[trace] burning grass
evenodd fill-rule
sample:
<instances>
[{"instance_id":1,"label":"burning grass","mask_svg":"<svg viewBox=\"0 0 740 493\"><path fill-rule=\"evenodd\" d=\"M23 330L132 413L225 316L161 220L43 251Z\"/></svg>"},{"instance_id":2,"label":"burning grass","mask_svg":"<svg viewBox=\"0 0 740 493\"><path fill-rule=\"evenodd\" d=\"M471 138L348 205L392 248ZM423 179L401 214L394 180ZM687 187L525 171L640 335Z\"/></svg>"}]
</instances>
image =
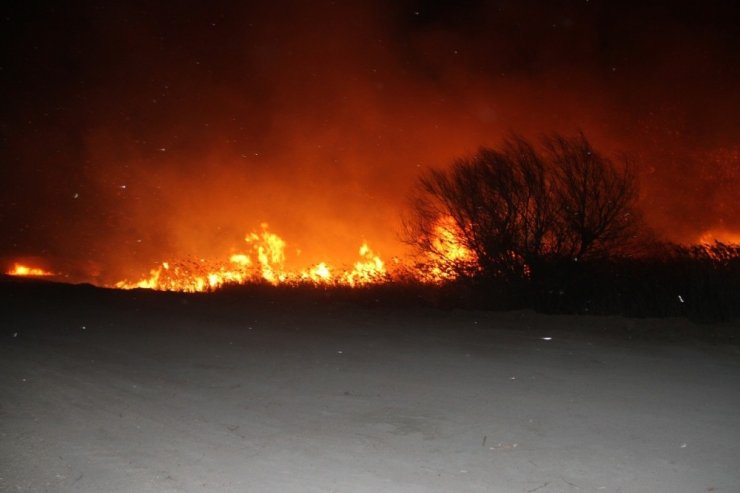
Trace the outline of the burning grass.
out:
<instances>
[{"instance_id":1,"label":"burning grass","mask_svg":"<svg viewBox=\"0 0 740 493\"><path fill-rule=\"evenodd\" d=\"M359 249L359 258L351 268L339 269L330 266L326 261L298 270L286 269L285 241L278 235L270 231L268 224L263 223L260 231L247 234L244 239L245 248L232 254L228 260L214 261L203 259L190 259L172 262L166 261L150 271L149 276L137 281L124 280L116 283L115 287L123 289L146 288L159 290L193 292L212 291L227 285L251 284L264 282L273 285L294 285L305 284L327 286L347 286L352 287L386 282L389 278L384 261L364 242Z\"/></svg>"},{"instance_id":2,"label":"burning grass","mask_svg":"<svg viewBox=\"0 0 740 493\"><path fill-rule=\"evenodd\" d=\"M412 266L403 264L395 257L390 266L364 242L358 250L358 260L352 265L344 268L332 266L327 260L298 270L287 269L286 240L270 231L267 223L263 223L259 232L245 234L243 247L225 259L215 261L199 258L164 261L150 271L148 275L138 280L125 280L115 283L114 287L122 289L144 288L167 291L198 292L214 291L226 286L266 283L274 286L285 285L292 286L303 285L325 287L342 287L355 288L364 286L409 281L421 284L443 284L476 272L476 259L474 253L462 245L451 218L441 218L428 241L434 246L421 261Z\"/></svg>"}]
</instances>

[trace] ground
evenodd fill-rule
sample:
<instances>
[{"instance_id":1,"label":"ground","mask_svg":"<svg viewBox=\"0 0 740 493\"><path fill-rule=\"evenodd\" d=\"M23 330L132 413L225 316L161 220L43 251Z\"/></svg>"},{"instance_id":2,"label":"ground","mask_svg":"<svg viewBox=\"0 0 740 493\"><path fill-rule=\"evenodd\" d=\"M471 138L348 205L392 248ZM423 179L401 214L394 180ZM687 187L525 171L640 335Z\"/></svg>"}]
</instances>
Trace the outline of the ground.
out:
<instances>
[{"instance_id":1,"label":"ground","mask_svg":"<svg viewBox=\"0 0 740 493\"><path fill-rule=\"evenodd\" d=\"M57 492L572 492L740 492L740 350L737 346L696 341L690 338L625 337L685 327L687 321L554 316L523 312L500 313L373 305L321 300L239 295L212 297L105 291L89 288L12 286L3 288L0 353L0 491Z\"/></svg>"}]
</instances>

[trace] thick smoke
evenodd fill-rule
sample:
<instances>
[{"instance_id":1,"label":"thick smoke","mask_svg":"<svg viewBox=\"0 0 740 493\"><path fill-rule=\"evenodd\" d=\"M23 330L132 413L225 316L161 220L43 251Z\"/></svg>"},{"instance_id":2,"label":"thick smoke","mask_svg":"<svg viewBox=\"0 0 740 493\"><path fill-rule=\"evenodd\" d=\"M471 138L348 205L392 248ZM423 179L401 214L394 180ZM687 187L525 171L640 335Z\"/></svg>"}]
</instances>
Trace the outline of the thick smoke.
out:
<instances>
[{"instance_id":1,"label":"thick smoke","mask_svg":"<svg viewBox=\"0 0 740 493\"><path fill-rule=\"evenodd\" d=\"M740 231L738 137L740 130L738 11L730 2L712 2L701 8L693 2L551 2L346 2L278 2L257 6L218 1L156 6L152 2L111 5L93 1L68 11L58 5L18 7L3 18L10 106L3 111L2 202L0 256L44 256L60 269L92 281L107 282L145 272L153 262L184 256L218 258L240 247L242 236L265 222L288 241L288 255L303 264L319 261L352 262L363 239L386 258L405 253L398 239L400 216L417 175L428 166L440 167L482 145L496 145L512 130L534 138L546 133L583 131L607 153L627 152L640 162L643 204L648 222L666 239L694 242L706 230Z\"/></svg>"}]
</instances>

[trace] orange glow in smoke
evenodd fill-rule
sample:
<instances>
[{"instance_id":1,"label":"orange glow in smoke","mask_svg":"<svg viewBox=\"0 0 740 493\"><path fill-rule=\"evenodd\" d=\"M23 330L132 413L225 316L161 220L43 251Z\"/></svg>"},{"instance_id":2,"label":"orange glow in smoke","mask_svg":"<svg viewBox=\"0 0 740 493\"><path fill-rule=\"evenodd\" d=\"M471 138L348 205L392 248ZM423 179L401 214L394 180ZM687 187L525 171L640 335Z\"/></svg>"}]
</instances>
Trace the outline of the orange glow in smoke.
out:
<instances>
[{"instance_id":1,"label":"orange glow in smoke","mask_svg":"<svg viewBox=\"0 0 740 493\"><path fill-rule=\"evenodd\" d=\"M54 274L38 267L33 267L19 263L14 263L13 268L6 271L7 275L15 276L30 277L37 277L50 276Z\"/></svg>"}]
</instances>

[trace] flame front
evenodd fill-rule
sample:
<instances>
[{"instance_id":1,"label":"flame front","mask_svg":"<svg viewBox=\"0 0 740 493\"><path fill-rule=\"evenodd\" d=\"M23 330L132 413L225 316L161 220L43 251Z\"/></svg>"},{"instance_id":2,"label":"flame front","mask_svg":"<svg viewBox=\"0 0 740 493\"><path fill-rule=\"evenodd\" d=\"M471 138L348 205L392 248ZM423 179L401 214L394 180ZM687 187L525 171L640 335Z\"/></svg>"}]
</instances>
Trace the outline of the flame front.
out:
<instances>
[{"instance_id":1,"label":"flame front","mask_svg":"<svg viewBox=\"0 0 740 493\"><path fill-rule=\"evenodd\" d=\"M365 242L359 249L360 260L355 263L353 268L344 270L332 268L325 261L300 271L293 271L286 269L285 241L278 235L269 231L269 224L263 223L260 231L247 234L244 239L248 250L232 254L227 261L217 262L200 259L175 262L167 261L152 269L147 278L136 281L120 281L114 286L124 289L143 288L160 290L194 292L210 291L227 284L243 284L251 282L266 282L273 285L286 284L306 284L354 287L388 280L388 275L383 261Z\"/></svg>"}]
</instances>

